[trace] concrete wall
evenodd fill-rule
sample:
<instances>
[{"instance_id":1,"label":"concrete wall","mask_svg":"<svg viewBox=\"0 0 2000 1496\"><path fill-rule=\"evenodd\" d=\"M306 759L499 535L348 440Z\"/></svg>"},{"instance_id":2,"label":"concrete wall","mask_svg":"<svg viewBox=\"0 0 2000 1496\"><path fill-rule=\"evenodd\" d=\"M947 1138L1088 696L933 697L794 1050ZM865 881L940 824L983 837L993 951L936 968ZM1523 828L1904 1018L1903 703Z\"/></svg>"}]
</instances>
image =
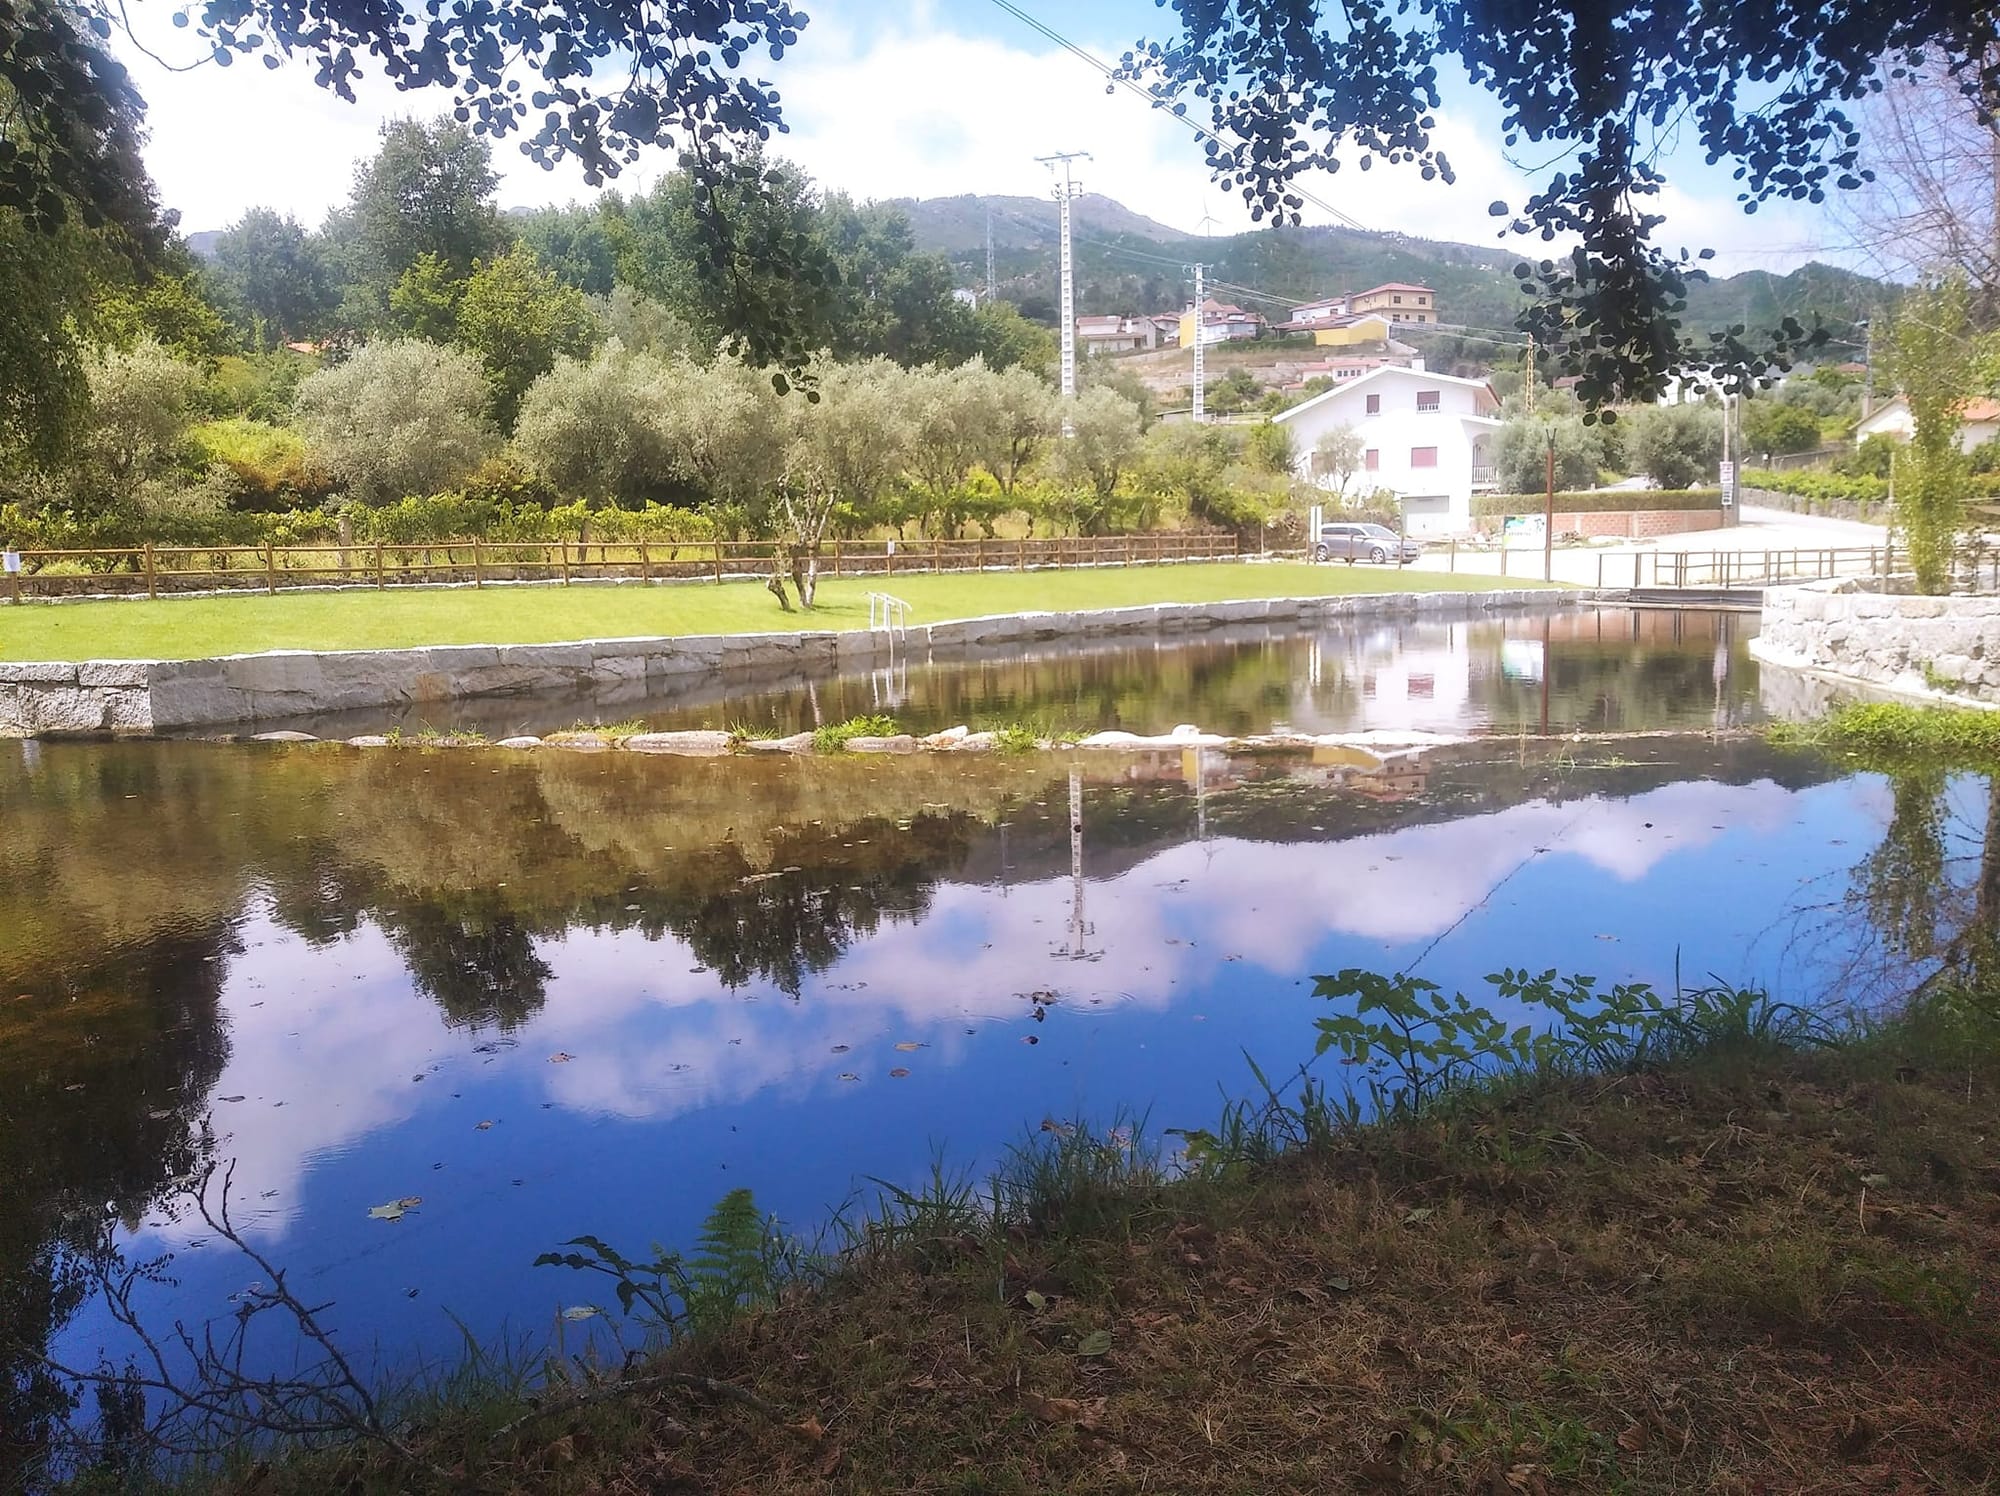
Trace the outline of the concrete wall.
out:
<instances>
[{"instance_id":1,"label":"concrete wall","mask_svg":"<svg viewBox=\"0 0 2000 1496\"><path fill-rule=\"evenodd\" d=\"M1759 634L1750 643L1751 654L1767 665L1805 671L1902 695L2000 704L2000 596L1927 597L1888 589L1865 579L1842 579L1765 591Z\"/></svg>"},{"instance_id":2,"label":"concrete wall","mask_svg":"<svg viewBox=\"0 0 2000 1496\"><path fill-rule=\"evenodd\" d=\"M1699 510L1631 510L1558 512L1553 516L1556 535L1575 534L1593 537L1655 538L1678 534L1721 529L1726 525L1726 513L1718 507ZM1497 534L1500 522L1499 516L1483 516L1474 523ZM1525 508L1517 513L1535 519L1543 517L1541 509Z\"/></svg>"},{"instance_id":3,"label":"concrete wall","mask_svg":"<svg viewBox=\"0 0 2000 1496\"><path fill-rule=\"evenodd\" d=\"M825 672L866 667L885 658L940 662L981 657L1019 644L1072 637L1175 634L1245 623L1313 626L1346 618L1449 619L1511 609L1572 606L1596 594L1576 591L1511 590L1473 593L1410 593L1147 606L1071 613L1028 613L915 626L893 639L887 631L807 632L604 640L542 645L464 646L345 652L282 651L186 661L0 662L0 737L118 733L232 725L441 700L569 693L639 703L652 691L696 672L751 676L776 670Z\"/></svg>"}]
</instances>

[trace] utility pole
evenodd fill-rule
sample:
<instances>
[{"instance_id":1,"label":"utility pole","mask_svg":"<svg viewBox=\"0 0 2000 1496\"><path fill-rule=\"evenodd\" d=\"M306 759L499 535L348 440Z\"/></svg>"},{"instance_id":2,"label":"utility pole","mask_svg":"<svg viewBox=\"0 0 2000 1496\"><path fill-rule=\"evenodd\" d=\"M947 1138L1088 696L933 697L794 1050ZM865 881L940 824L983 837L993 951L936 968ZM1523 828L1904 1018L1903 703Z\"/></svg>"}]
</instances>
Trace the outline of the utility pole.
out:
<instances>
[{"instance_id":1,"label":"utility pole","mask_svg":"<svg viewBox=\"0 0 2000 1496\"><path fill-rule=\"evenodd\" d=\"M1872 343L1872 318L1861 323L1864 333L1864 386L1861 398L1861 418L1865 419L1873 414L1874 394Z\"/></svg>"},{"instance_id":2,"label":"utility pole","mask_svg":"<svg viewBox=\"0 0 2000 1496\"><path fill-rule=\"evenodd\" d=\"M1053 170L1061 169L1062 180L1053 191L1059 204L1060 254L1059 300L1061 345L1060 364L1060 393L1066 403L1076 396L1076 364L1074 298L1074 271L1071 224L1072 218L1071 205L1082 189L1072 180L1069 162L1090 157L1088 152L1063 152L1036 158Z\"/></svg>"},{"instance_id":3,"label":"utility pole","mask_svg":"<svg viewBox=\"0 0 2000 1496\"><path fill-rule=\"evenodd\" d=\"M1194 308L1192 320L1194 345L1193 354L1193 378L1191 419L1198 424L1205 420L1205 304L1204 281L1205 265L1197 263L1191 267L1194 280Z\"/></svg>"},{"instance_id":4,"label":"utility pole","mask_svg":"<svg viewBox=\"0 0 2000 1496\"><path fill-rule=\"evenodd\" d=\"M1524 365L1524 391L1526 412L1532 416L1535 409L1538 369L1536 359L1536 343L1534 334L1530 331L1527 335L1527 344Z\"/></svg>"},{"instance_id":5,"label":"utility pole","mask_svg":"<svg viewBox=\"0 0 2000 1496\"><path fill-rule=\"evenodd\" d=\"M986 217L986 296L989 301L993 297L996 283L994 242L992 212L989 205Z\"/></svg>"}]
</instances>

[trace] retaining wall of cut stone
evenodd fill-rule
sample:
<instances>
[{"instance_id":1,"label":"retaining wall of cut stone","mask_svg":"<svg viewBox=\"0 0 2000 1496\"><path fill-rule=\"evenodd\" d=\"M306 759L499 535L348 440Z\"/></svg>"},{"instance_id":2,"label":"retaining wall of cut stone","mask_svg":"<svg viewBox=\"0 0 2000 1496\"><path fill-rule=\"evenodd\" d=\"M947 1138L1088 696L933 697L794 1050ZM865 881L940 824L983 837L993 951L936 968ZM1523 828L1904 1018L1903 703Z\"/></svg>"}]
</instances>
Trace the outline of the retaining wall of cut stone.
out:
<instances>
[{"instance_id":1,"label":"retaining wall of cut stone","mask_svg":"<svg viewBox=\"0 0 2000 1496\"><path fill-rule=\"evenodd\" d=\"M1246 622L1309 627L1342 620L1444 620L1539 608L1569 608L1599 597L1594 592L1514 589L1505 591L1371 594L1006 615L915 626L893 635L888 630L633 638L536 645L471 645L364 651L282 651L183 661L0 662L0 736L123 734L274 721L331 713L471 698L588 692L597 700L641 701L648 693L694 673L754 676L780 670L829 673L870 667L889 659L939 663L984 657L1033 642L1121 635L1183 635Z\"/></svg>"},{"instance_id":2,"label":"retaining wall of cut stone","mask_svg":"<svg viewBox=\"0 0 2000 1496\"><path fill-rule=\"evenodd\" d=\"M1753 656L1766 665L1807 672L1897 695L2000 705L2000 596L1922 596L1868 579L1840 579L1766 590L1759 633L1749 644Z\"/></svg>"}]
</instances>

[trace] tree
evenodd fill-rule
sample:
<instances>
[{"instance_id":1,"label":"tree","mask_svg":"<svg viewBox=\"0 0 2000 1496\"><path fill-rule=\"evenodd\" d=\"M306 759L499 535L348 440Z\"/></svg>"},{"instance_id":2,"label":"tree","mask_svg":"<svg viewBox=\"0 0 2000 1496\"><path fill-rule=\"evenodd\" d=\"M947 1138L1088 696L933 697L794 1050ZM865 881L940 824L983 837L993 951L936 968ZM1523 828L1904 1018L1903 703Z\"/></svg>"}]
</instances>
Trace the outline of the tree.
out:
<instances>
[{"instance_id":1,"label":"tree","mask_svg":"<svg viewBox=\"0 0 2000 1496\"><path fill-rule=\"evenodd\" d=\"M689 325L658 301L631 286L622 284L615 285L607 296L591 298L591 310L609 338L615 338L629 351L654 353L664 357L693 354L696 350L695 336Z\"/></svg>"},{"instance_id":2,"label":"tree","mask_svg":"<svg viewBox=\"0 0 2000 1496\"><path fill-rule=\"evenodd\" d=\"M348 208L355 258L354 270L367 306L386 314L390 294L405 274L426 256L434 256L459 280L470 276L476 264L504 251L511 237L499 218L494 198L498 179L492 168L492 144L449 118L425 122L408 119L385 122L376 154L357 167Z\"/></svg>"},{"instance_id":3,"label":"tree","mask_svg":"<svg viewBox=\"0 0 2000 1496\"><path fill-rule=\"evenodd\" d=\"M920 520L927 534L958 538L968 518L967 481L972 469L995 450L1006 414L1001 401L1001 380L976 359L955 368L914 371L906 377L909 420L908 457L910 472L921 495Z\"/></svg>"},{"instance_id":4,"label":"tree","mask_svg":"<svg viewBox=\"0 0 2000 1496\"><path fill-rule=\"evenodd\" d=\"M1901 387L1913 420L1912 438L1895 460L1893 486L1895 509L1921 593L1940 594L1950 590L1952 556L1969 488L1969 462L1960 448L1959 436L1965 400L1992 387L2000 370L2000 334L1975 332L1971 323L1972 291L1963 274L1926 280L1905 296L1887 341L1889 376Z\"/></svg>"},{"instance_id":5,"label":"tree","mask_svg":"<svg viewBox=\"0 0 2000 1496\"><path fill-rule=\"evenodd\" d=\"M369 344L345 362L317 372L301 384L295 400L295 419L316 462L336 476L355 498L370 504L443 491L464 478L487 456L495 443L483 415L489 387L478 361L468 353L413 340L385 340Z\"/></svg>"},{"instance_id":6,"label":"tree","mask_svg":"<svg viewBox=\"0 0 2000 1496\"><path fill-rule=\"evenodd\" d=\"M148 339L126 352L107 350L89 368L89 428L84 443L84 491L79 494L82 508L124 508L134 503L142 487L172 462L189 427L190 406L203 381L200 371Z\"/></svg>"},{"instance_id":7,"label":"tree","mask_svg":"<svg viewBox=\"0 0 2000 1496\"><path fill-rule=\"evenodd\" d=\"M544 208L515 219L514 226L522 244L563 283L591 296L608 296L614 291L616 247L614 237L599 206L572 204L563 208Z\"/></svg>"},{"instance_id":8,"label":"tree","mask_svg":"<svg viewBox=\"0 0 2000 1496\"><path fill-rule=\"evenodd\" d=\"M1312 454L1311 471L1314 482L1319 486L1330 491L1344 503L1348 502L1350 484L1362 468L1364 457L1364 439L1350 426L1342 426L1323 433L1316 442Z\"/></svg>"},{"instance_id":9,"label":"tree","mask_svg":"<svg viewBox=\"0 0 2000 1496\"><path fill-rule=\"evenodd\" d=\"M2000 116L2000 92L1992 82L2000 73L2000 47L1988 43L1971 68L1955 74L1951 57L1935 57L1883 80L1882 88L1862 105L1859 115L1872 181L1840 202L1839 213L1858 247L1887 279L1905 285L1924 273L1952 267L1967 277L1973 318L1982 327L2000 326Z\"/></svg>"},{"instance_id":10,"label":"tree","mask_svg":"<svg viewBox=\"0 0 2000 1496\"><path fill-rule=\"evenodd\" d=\"M319 334L339 302L318 243L293 219L266 208L253 208L218 237L214 251L217 278L234 317L253 346L268 348Z\"/></svg>"},{"instance_id":11,"label":"tree","mask_svg":"<svg viewBox=\"0 0 2000 1496\"><path fill-rule=\"evenodd\" d=\"M1139 407L1113 391L1101 386L1086 389L1060 411L1069 429L1055 449L1055 465L1077 499L1075 520L1079 533L1102 533L1109 517L1109 506L1120 480L1137 453L1142 433Z\"/></svg>"},{"instance_id":12,"label":"tree","mask_svg":"<svg viewBox=\"0 0 2000 1496\"><path fill-rule=\"evenodd\" d=\"M822 363L812 372L821 400L787 402L788 433L783 482L778 486L777 503L780 533L802 608L814 606L818 549L839 506L853 514L866 513L901 471L910 451L913 424L903 395L906 377L885 359L856 364ZM781 577L775 570L769 586L788 609Z\"/></svg>"},{"instance_id":13,"label":"tree","mask_svg":"<svg viewBox=\"0 0 2000 1496\"><path fill-rule=\"evenodd\" d=\"M1514 494L1543 493L1547 484L1547 457L1552 437L1556 456L1555 479L1558 491L1573 491L1597 486L1600 468L1616 465L1606 461L1604 426L1585 426L1581 413L1573 410L1528 414L1524 410L1512 416L1495 435L1491 452L1495 478L1499 491Z\"/></svg>"},{"instance_id":14,"label":"tree","mask_svg":"<svg viewBox=\"0 0 2000 1496\"><path fill-rule=\"evenodd\" d=\"M47 467L66 457L87 416L89 351L85 331L94 318L92 265L104 253L91 234L76 224L64 224L57 233L41 233L19 212L0 208L0 459Z\"/></svg>"},{"instance_id":15,"label":"tree","mask_svg":"<svg viewBox=\"0 0 2000 1496\"><path fill-rule=\"evenodd\" d=\"M1300 180L1353 159L1414 165L1425 179L1455 180L1451 164L1435 140L1443 77L1460 67L1501 102L1505 145L1560 146L1571 158L1516 211L1501 201L1490 210L1517 231L1575 242L1574 252L1517 266L1522 285L1538 294L1521 321L1578 376L1586 403L1656 397L1688 363L1722 365L1740 390L1773 359L1785 360L1806 337L1790 319L1749 344L1740 329L1696 343L1680 331L1692 263L1655 245L1660 155L1690 131L1710 157L1737 165L1746 211L1772 200L1814 201L1863 184L1859 133L1846 109L1889 76L1932 55L1958 66L1956 86L1975 99L1991 98L1999 75L1989 54L1991 11L1959 0L1860 0L1830 8L1820 0L1768 0L1748 26L1739 7L1710 0L1675 7L1625 0L1590 6L1548 1L1432 0L1418 6L1325 7L1298 0L1174 0L1179 34L1126 53L1121 72L1146 84L1162 106L1200 114L1208 165L1222 186L1240 189L1255 216L1295 223L1305 206Z\"/></svg>"},{"instance_id":16,"label":"tree","mask_svg":"<svg viewBox=\"0 0 2000 1496\"><path fill-rule=\"evenodd\" d=\"M1682 489L1715 480L1722 454L1722 418L1718 409L1703 403L1687 403L1643 408L1632 416L1631 455L1633 462L1648 475L1655 488Z\"/></svg>"},{"instance_id":17,"label":"tree","mask_svg":"<svg viewBox=\"0 0 2000 1496\"><path fill-rule=\"evenodd\" d=\"M1267 419L1250 428L1245 440L1244 456L1252 467L1271 475L1290 476L1297 463L1297 444L1291 429Z\"/></svg>"},{"instance_id":18,"label":"tree","mask_svg":"<svg viewBox=\"0 0 2000 1496\"><path fill-rule=\"evenodd\" d=\"M1058 353L1057 339L1051 330L1027 319L1010 303L989 297L977 307L972 316L973 334L979 354L990 369L1002 372L1019 365L1036 374L1046 374L1055 364Z\"/></svg>"},{"instance_id":19,"label":"tree","mask_svg":"<svg viewBox=\"0 0 2000 1496\"><path fill-rule=\"evenodd\" d=\"M460 305L464 296L466 281L442 255L425 252L402 273L389 293L389 314L396 328L407 336L429 342L444 344L457 341Z\"/></svg>"},{"instance_id":20,"label":"tree","mask_svg":"<svg viewBox=\"0 0 2000 1496\"><path fill-rule=\"evenodd\" d=\"M523 395L533 382L552 367L557 357L586 355L602 334L582 292L561 282L537 262L532 251L521 247L480 266L466 282L457 309L456 342L481 359L492 390L491 413L501 430L511 429Z\"/></svg>"},{"instance_id":21,"label":"tree","mask_svg":"<svg viewBox=\"0 0 2000 1496\"><path fill-rule=\"evenodd\" d=\"M657 357L628 350L613 339L588 362L563 356L526 391L514 435L514 445L532 468L564 492L601 502L636 502L672 485L681 476L675 453L671 370Z\"/></svg>"},{"instance_id":22,"label":"tree","mask_svg":"<svg viewBox=\"0 0 2000 1496\"><path fill-rule=\"evenodd\" d=\"M1003 493L1011 497L1024 470L1033 463L1060 427L1057 393L1050 384L1024 367L1014 366L996 376L992 384L996 418L988 430L988 446L980 461L999 483Z\"/></svg>"},{"instance_id":23,"label":"tree","mask_svg":"<svg viewBox=\"0 0 2000 1496\"><path fill-rule=\"evenodd\" d=\"M1748 452L1755 454L1788 454L1813 450L1821 444L1820 421L1811 410L1802 405L1774 399L1747 401L1743 409L1742 420L1743 438Z\"/></svg>"}]
</instances>

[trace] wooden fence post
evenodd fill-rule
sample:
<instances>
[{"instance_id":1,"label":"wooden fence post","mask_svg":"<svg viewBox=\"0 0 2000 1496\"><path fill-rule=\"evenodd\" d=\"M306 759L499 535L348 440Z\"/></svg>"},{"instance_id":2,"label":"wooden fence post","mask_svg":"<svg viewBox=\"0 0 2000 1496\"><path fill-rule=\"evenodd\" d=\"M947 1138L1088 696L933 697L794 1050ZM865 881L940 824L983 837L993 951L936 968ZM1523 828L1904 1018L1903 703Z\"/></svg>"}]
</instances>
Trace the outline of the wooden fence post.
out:
<instances>
[{"instance_id":1,"label":"wooden fence post","mask_svg":"<svg viewBox=\"0 0 2000 1496\"><path fill-rule=\"evenodd\" d=\"M570 570L566 538L558 542L559 567L561 584L566 587L570 584Z\"/></svg>"},{"instance_id":2,"label":"wooden fence post","mask_svg":"<svg viewBox=\"0 0 2000 1496\"><path fill-rule=\"evenodd\" d=\"M650 567L649 544L643 536L639 542L642 585L651 585L652 580Z\"/></svg>"},{"instance_id":3,"label":"wooden fence post","mask_svg":"<svg viewBox=\"0 0 2000 1496\"><path fill-rule=\"evenodd\" d=\"M837 536L833 544L831 574L836 577L841 576L842 540Z\"/></svg>"},{"instance_id":4,"label":"wooden fence post","mask_svg":"<svg viewBox=\"0 0 2000 1496\"><path fill-rule=\"evenodd\" d=\"M265 552L267 592L274 594L276 590L276 575L275 546L267 543L265 547Z\"/></svg>"},{"instance_id":5,"label":"wooden fence post","mask_svg":"<svg viewBox=\"0 0 2000 1496\"><path fill-rule=\"evenodd\" d=\"M144 563L147 585L147 594L150 599L157 599L157 575L153 543L147 542L144 547ZM16 594L18 597L18 578L16 578Z\"/></svg>"},{"instance_id":6,"label":"wooden fence post","mask_svg":"<svg viewBox=\"0 0 2000 1496\"><path fill-rule=\"evenodd\" d=\"M723 542L718 538L714 543L715 550L714 557L714 579L718 585L723 581Z\"/></svg>"},{"instance_id":7,"label":"wooden fence post","mask_svg":"<svg viewBox=\"0 0 2000 1496\"><path fill-rule=\"evenodd\" d=\"M379 589L385 586L384 564L384 544L379 538L375 545L375 552L374 565L376 584Z\"/></svg>"},{"instance_id":8,"label":"wooden fence post","mask_svg":"<svg viewBox=\"0 0 2000 1496\"><path fill-rule=\"evenodd\" d=\"M473 561L475 590L483 589L483 555L481 538L475 536L473 540Z\"/></svg>"}]
</instances>

